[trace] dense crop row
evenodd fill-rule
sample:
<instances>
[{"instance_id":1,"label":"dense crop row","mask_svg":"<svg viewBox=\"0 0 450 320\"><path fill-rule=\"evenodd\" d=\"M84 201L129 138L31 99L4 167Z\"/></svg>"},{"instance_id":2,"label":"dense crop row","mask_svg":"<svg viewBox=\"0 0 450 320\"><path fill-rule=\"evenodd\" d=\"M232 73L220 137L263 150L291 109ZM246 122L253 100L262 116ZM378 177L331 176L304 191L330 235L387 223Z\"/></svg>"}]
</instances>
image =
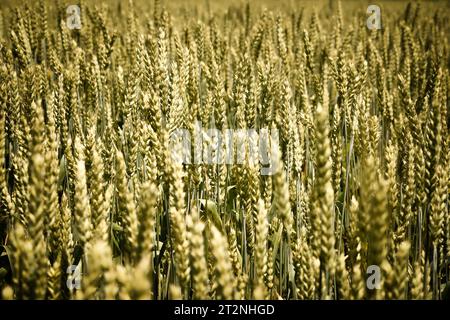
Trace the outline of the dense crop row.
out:
<instances>
[{"instance_id":1,"label":"dense crop row","mask_svg":"<svg viewBox=\"0 0 450 320\"><path fill-rule=\"evenodd\" d=\"M401 11L382 8L382 30L367 30L365 6L357 7L349 15L336 3L321 10L261 10L256 3L231 8L225 12L201 12L191 16L173 15L157 0L150 14L141 10L139 1L119 6L80 4L81 29L71 29L65 5L43 0L0 8L0 220L0 290L4 299L15 299L441 299L448 295L450 247L449 194L450 187L449 92L449 10L443 3L441 11L414 4ZM279 132L279 147L271 161L277 169L273 174L261 175L261 163L183 163L173 160L172 133L181 128L196 136L199 122L203 128L272 130ZM203 130L201 144L215 155L225 146L210 149L216 137Z\"/></svg>"}]
</instances>

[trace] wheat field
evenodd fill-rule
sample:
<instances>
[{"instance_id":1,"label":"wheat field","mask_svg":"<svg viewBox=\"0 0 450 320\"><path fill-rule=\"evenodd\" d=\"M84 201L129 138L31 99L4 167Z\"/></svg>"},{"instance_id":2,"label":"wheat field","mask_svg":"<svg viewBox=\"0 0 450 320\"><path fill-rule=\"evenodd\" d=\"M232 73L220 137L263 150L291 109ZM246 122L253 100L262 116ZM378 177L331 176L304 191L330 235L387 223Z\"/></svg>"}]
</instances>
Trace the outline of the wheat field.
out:
<instances>
[{"instance_id":1,"label":"wheat field","mask_svg":"<svg viewBox=\"0 0 450 320\"><path fill-rule=\"evenodd\" d=\"M449 56L450 10L448 2L380 1L382 29L368 30L367 1L216 1L63 1L43 0L26 2L10 0L0 3L0 270L0 295L2 299L405 299L449 299L450 282L450 226L449 213L450 167ZM227 145L209 130L199 131L199 126L224 134L228 130L277 131L277 141L271 136L267 144L277 147L270 162L274 171L264 175L262 159L251 161L251 143L261 144L250 137L241 149ZM218 161L181 162L174 156L173 133L180 129L199 139L202 152L189 148L187 156L201 157L207 149ZM245 160L224 162L224 149ZM80 8L79 14L67 9L71 4Z\"/></svg>"}]
</instances>

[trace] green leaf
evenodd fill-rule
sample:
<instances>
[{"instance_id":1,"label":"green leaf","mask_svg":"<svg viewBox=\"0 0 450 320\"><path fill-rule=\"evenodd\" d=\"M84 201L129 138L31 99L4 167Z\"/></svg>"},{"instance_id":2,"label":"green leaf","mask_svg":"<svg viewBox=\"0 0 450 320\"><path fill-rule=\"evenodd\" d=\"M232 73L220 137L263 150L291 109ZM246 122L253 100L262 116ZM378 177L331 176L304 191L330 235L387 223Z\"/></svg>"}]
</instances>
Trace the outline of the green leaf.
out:
<instances>
[{"instance_id":1,"label":"green leaf","mask_svg":"<svg viewBox=\"0 0 450 320\"><path fill-rule=\"evenodd\" d=\"M13 267L13 263L12 265L10 257L12 256L12 254L10 251L10 249L7 245L3 245L1 246L5 249L5 253L4 251L1 256L6 256L4 255L8 256L8 261L10 266L11 272L14 276L15 271Z\"/></svg>"},{"instance_id":2,"label":"green leaf","mask_svg":"<svg viewBox=\"0 0 450 320\"><path fill-rule=\"evenodd\" d=\"M123 231L123 227L118 224L114 222L113 221L112 226L113 231L117 231L121 232Z\"/></svg>"},{"instance_id":3,"label":"green leaf","mask_svg":"<svg viewBox=\"0 0 450 320\"><path fill-rule=\"evenodd\" d=\"M65 156L63 155L60 162L59 174L58 181L58 186L62 186L64 178L65 178L66 172L66 164Z\"/></svg>"},{"instance_id":4,"label":"green leaf","mask_svg":"<svg viewBox=\"0 0 450 320\"><path fill-rule=\"evenodd\" d=\"M8 273L6 269L2 267L0 267L0 280L1 280L6 277L7 273Z\"/></svg>"},{"instance_id":5,"label":"green leaf","mask_svg":"<svg viewBox=\"0 0 450 320\"><path fill-rule=\"evenodd\" d=\"M274 237L273 242L273 256L272 258L274 263L275 263L277 252L279 248L282 237L283 228L283 224L282 226L281 222L278 231L272 236Z\"/></svg>"},{"instance_id":6,"label":"green leaf","mask_svg":"<svg viewBox=\"0 0 450 320\"><path fill-rule=\"evenodd\" d=\"M212 200L200 199L200 203L201 203L206 212L207 216L212 222L219 230L223 231L222 221L220 217L218 212L216 203Z\"/></svg>"}]
</instances>

